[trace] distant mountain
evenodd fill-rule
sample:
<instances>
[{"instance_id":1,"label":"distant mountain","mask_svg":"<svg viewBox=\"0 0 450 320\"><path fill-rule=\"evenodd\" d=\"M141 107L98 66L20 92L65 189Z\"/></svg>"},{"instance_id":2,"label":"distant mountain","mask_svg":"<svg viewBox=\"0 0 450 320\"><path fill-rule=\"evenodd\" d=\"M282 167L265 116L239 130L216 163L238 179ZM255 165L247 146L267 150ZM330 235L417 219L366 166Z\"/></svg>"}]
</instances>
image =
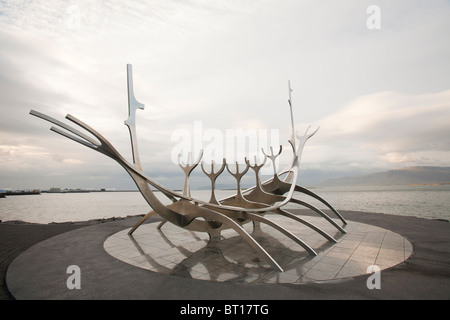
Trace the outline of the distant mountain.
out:
<instances>
[{"instance_id":1,"label":"distant mountain","mask_svg":"<svg viewBox=\"0 0 450 320\"><path fill-rule=\"evenodd\" d=\"M397 185L422 184L450 183L450 167L413 166L415 167L409 167L366 175L360 176L356 176L328 179L321 183L320 186L374 186Z\"/></svg>"}]
</instances>

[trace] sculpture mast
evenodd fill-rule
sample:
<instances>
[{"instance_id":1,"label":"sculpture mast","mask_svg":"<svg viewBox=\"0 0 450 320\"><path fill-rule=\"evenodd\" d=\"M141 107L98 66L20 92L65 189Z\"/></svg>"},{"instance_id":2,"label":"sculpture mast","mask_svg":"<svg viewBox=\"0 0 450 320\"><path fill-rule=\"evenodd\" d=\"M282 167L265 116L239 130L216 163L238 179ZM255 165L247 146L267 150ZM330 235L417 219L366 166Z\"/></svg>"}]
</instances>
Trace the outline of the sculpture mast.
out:
<instances>
[{"instance_id":1,"label":"sculpture mast","mask_svg":"<svg viewBox=\"0 0 450 320\"><path fill-rule=\"evenodd\" d=\"M295 134L294 121L293 114L292 103L291 92L293 91L291 88L290 82L288 79L288 84L289 98L288 102L289 102L290 109L291 123L292 133L290 141L294 150L296 150L295 145Z\"/></svg>"},{"instance_id":2,"label":"sculpture mast","mask_svg":"<svg viewBox=\"0 0 450 320\"><path fill-rule=\"evenodd\" d=\"M138 151L136 134L135 117L136 110L139 109L143 110L145 105L137 101L134 95L133 85L132 70L132 65L127 63L127 76L128 98L128 106L129 114L128 119L124 122L127 126L129 130L131 139L132 152L133 158L133 163L137 169L142 170Z\"/></svg>"}]
</instances>

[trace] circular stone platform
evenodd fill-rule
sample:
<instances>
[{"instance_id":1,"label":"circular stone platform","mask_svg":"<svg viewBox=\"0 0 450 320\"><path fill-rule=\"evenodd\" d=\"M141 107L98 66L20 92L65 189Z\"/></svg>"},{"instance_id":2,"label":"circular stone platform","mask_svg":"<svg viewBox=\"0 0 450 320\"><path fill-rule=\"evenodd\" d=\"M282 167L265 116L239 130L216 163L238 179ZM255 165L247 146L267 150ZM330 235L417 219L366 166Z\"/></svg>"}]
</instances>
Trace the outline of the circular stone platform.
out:
<instances>
[{"instance_id":1,"label":"circular stone platform","mask_svg":"<svg viewBox=\"0 0 450 320\"><path fill-rule=\"evenodd\" d=\"M321 217L308 217L308 221L319 227L337 240L337 243L331 242L310 228L300 223L279 215L267 215L266 217L284 227L302 240L317 252L318 256L312 256L301 246L270 226L262 224L254 231L252 223L243 226L279 264L285 272L274 271L233 229L222 232L221 238L209 241L208 234L188 231L167 223L158 231L159 221L139 226L132 236L128 235L129 228L117 232L107 238L103 245L106 252L113 257L130 265L158 273L194 279L219 282L256 283L303 283L342 279L366 274L372 272L368 268L375 264L382 270L396 265L407 259L413 251L411 243L399 234L382 228L362 223L351 221L344 227L347 234L342 233ZM340 220L335 220L337 224L342 224Z\"/></svg>"}]
</instances>

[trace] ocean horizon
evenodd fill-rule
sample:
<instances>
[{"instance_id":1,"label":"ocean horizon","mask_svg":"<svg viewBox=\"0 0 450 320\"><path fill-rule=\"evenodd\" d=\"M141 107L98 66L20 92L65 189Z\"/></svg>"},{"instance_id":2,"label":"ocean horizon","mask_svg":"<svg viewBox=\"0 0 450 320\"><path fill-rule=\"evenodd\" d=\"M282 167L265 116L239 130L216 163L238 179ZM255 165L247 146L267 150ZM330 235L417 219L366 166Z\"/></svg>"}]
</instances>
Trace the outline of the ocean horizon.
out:
<instances>
[{"instance_id":1,"label":"ocean horizon","mask_svg":"<svg viewBox=\"0 0 450 320\"><path fill-rule=\"evenodd\" d=\"M140 193L132 190L127 191L104 192L42 193L38 195L22 195L10 196L0 199L0 218L2 222L15 220L33 223L72 222L115 217L122 217L145 214L150 211L150 207ZM421 218L450 220L450 185L407 185L403 186L342 187L316 187L310 189L325 199L338 210L349 211L358 211L417 217ZM313 205L322 210L329 209L318 201L303 194L295 193L296 197ZM208 202L210 195L210 190L191 190L192 197ZM235 193L235 190L216 190L217 199L224 198ZM156 192L157 197L165 204L172 203L162 193ZM288 204L285 209L305 209L305 207L293 204Z\"/></svg>"}]
</instances>

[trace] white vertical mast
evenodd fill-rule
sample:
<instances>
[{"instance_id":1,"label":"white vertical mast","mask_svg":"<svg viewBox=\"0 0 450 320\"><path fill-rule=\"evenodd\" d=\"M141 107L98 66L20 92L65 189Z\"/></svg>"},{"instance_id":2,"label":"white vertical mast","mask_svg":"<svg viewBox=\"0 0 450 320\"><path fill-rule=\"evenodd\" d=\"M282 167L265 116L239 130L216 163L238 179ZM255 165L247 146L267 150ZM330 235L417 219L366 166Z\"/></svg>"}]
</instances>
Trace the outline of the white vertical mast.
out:
<instances>
[{"instance_id":1,"label":"white vertical mast","mask_svg":"<svg viewBox=\"0 0 450 320\"><path fill-rule=\"evenodd\" d=\"M133 87L132 68L132 64L127 64L127 76L128 98L128 108L129 112L128 119L124 123L128 126L130 134L132 150L133 160L134 165L139 169L142 170L137 146L136 130L135 123L135 114L137 109L144 109L144 104L137 101L134 95Z\"/></svg>"},{"instance_id":2,"label":"white vertical mast","mask_svg":"<svg viewBox=\"0 0 450 320\"><path fill-rule=\"evenodd\" d=\"M291 88L290 81L288 81L289 100L288 100L290 107L291 125L292 133L291 138L290 140L294 149L295 150L296 150L295 145L295 131L293 113L292 103L291 92L293 91Z\"/></svg>"}]
</instances>

